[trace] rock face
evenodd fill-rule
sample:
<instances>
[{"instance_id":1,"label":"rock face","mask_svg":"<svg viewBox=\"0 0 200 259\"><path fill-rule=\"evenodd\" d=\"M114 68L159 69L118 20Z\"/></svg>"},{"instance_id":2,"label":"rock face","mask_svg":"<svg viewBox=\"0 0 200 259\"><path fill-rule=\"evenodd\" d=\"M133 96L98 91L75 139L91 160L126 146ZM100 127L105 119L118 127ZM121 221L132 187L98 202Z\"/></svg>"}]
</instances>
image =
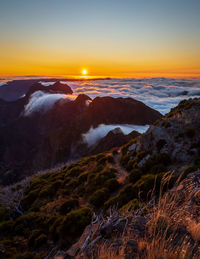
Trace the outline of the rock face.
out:
<instances>
[{"instance_id":1,"label":"rock face","mask_svg":"<svg viewBox=\"0 0 200 259\"><path fill-rule=\"evenodd\" d=\"M59 83L61 82L59 81L55 82L53 85L45 86L41 85L43 84L37 83L33 84L30 88L26 95L26 96L30 97L31 94L37 91L42 91L48 93L58 93L69 94L73 94L73 92L71 88L66 84Z\"/></svg>"},{"instance_id":2,"label":"rock face","mask_svg":"<svg viewBox=\"0 0 200 259\"><path fill-rule=\"evenodd\" d=\"M1 101L2 112L0 112L0 121L1 157L2 170L1 175L1 184L6 180L8 184L11 179L25 176L33 171L52 167L59 163L65 162L69 159L74 159L71 156L73 148L75 157L86 155L87 147L84 147L81 152L74 150L74 146L82 141L81 137L83 133L87 132L91 126L95 127L102 123L105 124L135 124L140 125L151 124L163 116L159 113L140 102L130 98L124 98L98 97L93 100L89 97L83 94L74 98L73 92L69 86L57 82L53 85L49 86L44 86L39 83L35 83L30 87L26 96L14 102L9 102ZM129 137L124 138L121 134L119 137L109 136L101 143L101 147L96 152L116 146L117 138L121 144ZM28 116L25 116L24 109L31 102L35 105L43 105L34 112ZM52 101L51 97L58 93L62 95L62 99L58 99L50 108L44 111L44 105L49 105ZM38 92L48 93L48 97L36 98L32 101L33 94ZM72 99L65 98L66 94ZM112 142L108 139L112 137Z\"/></svg>"},{"instance_id":3,"label":"rock face","mask_svg":"<svg viewBox=\"0 0 200 259\"><path fill-rule=\"evenodd\" d=\"M124 135L120 128L116 128L108 133L105 137L101 139L96 147L92 148L92 151L91 149L90 154L97 154L106 151L110 150L115 147L119 147L127 143L133 138L137 137L141 134L136 131L133 131L129 134L128 135Z\"/></svg>"},{"instance_id":4,"label":"rock face","mask_svg":"<svg viewBox=\"0 0 200 259\"><path fill-rule=\"evenodd\" d=\"M196 99L185 100L181 101L179 105L159 121L150 127L147 132L137 139L137 142L131 147L130 153L139 152L143 150L149 151L153 154L160 153L164 153L169 155L172 162L177 163L183 163L188 164L194 161L196 156L197 156L200 148L199 131L200 124L199 120L200 116L200 98Z\"/></svg>"},{"instance_id":5,"label":"rock face","mask_svg":"<svg viewBox=\"0 0 200 259\"><path fill-rule=\"evenodd\" d=\"M150 108L141 102L130 98L122 98L102 97L96 97L90 105L89 108L89 115L91 120L94 121L94 126L95 126L103 122L106 124L115 124L119 123L119 119L121 124L134 124L139 125L152 124L157 119L162 117L160 113Z\"/></svg>"}]
</instances>

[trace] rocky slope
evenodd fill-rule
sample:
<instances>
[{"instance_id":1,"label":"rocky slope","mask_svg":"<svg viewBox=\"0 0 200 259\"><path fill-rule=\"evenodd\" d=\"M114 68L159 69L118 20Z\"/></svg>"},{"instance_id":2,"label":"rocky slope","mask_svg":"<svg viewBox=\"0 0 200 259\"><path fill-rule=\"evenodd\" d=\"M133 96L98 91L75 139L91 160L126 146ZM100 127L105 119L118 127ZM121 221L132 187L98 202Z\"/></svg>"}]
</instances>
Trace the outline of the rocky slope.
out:
<instances>
[{"instance_id":1,"label":"rocky slope","mask_svg":"<svg viewBox=\"0 0 200 259\"><path fill-rule=\"evenodd\" d=\"M162 119L158 121L144 134L133 139L127 144L113 151L87 157L75 163L47 172L39 174L26 182L2 189L0 193L0 199L2 206L0 210L0 239L0 252L2 258L45 258L91 258L164 258L199 258L199 182L200 152L200 135L198 134L200 113L200 99L190 99L181 103ZM15 195L21 191L21 197ZM177 155L176 148L178 152L184 155Z\"/></svg>"}]
</instances>

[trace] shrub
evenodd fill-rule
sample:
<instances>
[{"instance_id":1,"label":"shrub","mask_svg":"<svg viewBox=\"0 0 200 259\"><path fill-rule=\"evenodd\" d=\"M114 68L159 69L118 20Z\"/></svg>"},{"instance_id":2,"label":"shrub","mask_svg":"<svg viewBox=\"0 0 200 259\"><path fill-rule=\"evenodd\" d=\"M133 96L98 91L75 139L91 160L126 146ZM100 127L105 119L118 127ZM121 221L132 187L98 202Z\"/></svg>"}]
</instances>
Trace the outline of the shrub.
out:
<instances>
[{"instance_id":1,"label":"shrub","mask_svg":"<svg viewBox=\"0 0 200 259\"><path fill-rule=\"evenodd\" d=\"M104 184L106 180L113 178L116 178L117 170L113 168L105 168L102 172L97 175L96 176L94 180L95 180L95 185L99 185L100 186Z\"/></svg>"},{"instance_id":2,"label":"shrub","mask_svg":"<svg viewBox=\"0 0 200 259\"><path fill-rule=\"evenodd\" d=\"M113 156L118 155L118 150L116 149L115 148L112 152L112 154L115 155Z\"/></svg>"},{"instance_id":3,"label":"shrub","mask_svg":"<svg viewBox=\"0 0 200 259\"><path fill-rule=\"evenodd\" d=\"M107 162L112 164L114 161L114 160L113 156L109 155L108 157L107 155Z\"/></svg>"},{"instance_id":4,"label":"shrub","mask_svg":"<svg viewBox=\"0 0 200 259\"><path fill-rule=\"evenodd\" d=\"M120 208L128 202L134 198L138 196L137 195L136 190L132 184L127 184L127 185L123 187L120 191L118 195L118 207Z\"/></svg>"},{"instance_id":5,"label":"shrub","mask_svg":"<svg viewBox=\"0 0 200 259\"><path fill-rule=\"evenodd\" d=\"M63 183L63 182L64 181L58 180L57 181L44 186L41 190L39 194L39 196L44 198L49 197L51 197L55 195L59 187L62 187Z\"/></svg>"},{"instance_id":6,"label":"shrub","mask_svg":"<svg viewBox=\"0 0 200 259\"><path fill-rule=\"evenodd\" d=\"M48 204L48 200L46 199L39 199L35 200L35 201L30 208L29 211L36 211L34 212L40 211L40 208L46 204L47 202Z\"/></svg>"},{"instance_id":7,"label":"shrub","mask_svg":"<svg viewBox=\"0 0 200 259\"><path fill-rule=\"evenodd\" d=\"M134 208L134 210L139 208L139 204L138 199L134 198L134 199L128 202L128 203L123 206L122 205L121 211L126 212L128 210L133 210Z\"/></svg>"},{"instance_id":8,"label":"shrub","mask_svg":"<svg viewBox=\"0 0 200 259\"><path fill-rule=\"evenodd\" d=\"M112 192L118 189L119 188L119 184L117 180L113 178L109 179L105 182L105 187L108 188L109 191Z\"/></svg>"},{"instance_id":9,"label":"shrub","mask_svg":"<svg viewBox=\"0 0 200 259\"><path fill-rule=\"evenodd\" d=\"M44 234L42 234L38 236L35 240L34 245L36 248L40 247L46 243L47 241L48 240L46 235Z\"/></svg>"},{"instance_id":10,"label":"shrub","mask_svg":"<svg viewBox=\"0 0 200 259\"><path fill-rule=\"evenodd\" d=\"M128 154L123 154L123 152L120 158L120 165L122 166L126 166L128 162L130 159L130 155Z\"/></svg>"},{"instance_id":11,"label":"shrub","mask_svg":"<svg viewBox=\"0 0 200 259\"><path fill-rule=\"evenodd\" d=\"M15 220L14 229L17 233L21 234L20 231L28 233L28 231L36 228L36 229L45 227L45 216L38 212L31 212L29 213L19 217Z\"/></svg>"},{"instance_id":12,"label":"shrub","mask_svg":"<svg viewBox=\"0 0 200 259\"><path fill-rule=\"evenodd\" d=\"M97 162L98 161L101 159L106 157L105 154L101 153L95 156L97 157L95 158Z\"/></svg>"},{"instance_id":13,"label":"shrub","mask_svg":"<svg viewBox=\"0 0 200 259\"><path fill-rule=\"evenodd\" d=\"M111 198L107 201L104 204L105 209L107 209L114 206L120 208L124 205L128 203L131 200L137 196L136 190L132 184L128 184L122 188L117 196Z\"/></svg>"},{"instance_id":14,"label":"shrub","mask_svg":"<svg viewBox=\"0 0 200 259\"><path fill-rule=\"evenodd\" d=\"M107 209L111 207L117 206L118 204L118 196L114 196L116 197L113 197L108 200L104 203L104 208Z\"/></svg>"},{"instance_id":15,"label":"shrub","mask_svg":"<svg viewBox=\"0 0 200 259\"><path fill-rule=\"evenodd\" d=\"M129 160L128 164L125 166L127 171L130 172L132 169L137 167L137 158L135 158L130 160Z\"/></svg>"},{"instance_id":16,"label":"shrub","mask_svg":"<svg viewBox=\"0 0 200 259\"><path fill-rule=\"evenodd\" d=\"M139 191L141 196L141 197L145 199L147 199L148 193L154 189L156 182L155 184L155 179L156 179L154 175L149 174L147 175L143 175L134 185L134 186L138 193ZM157 187L158 185L159 180L157 183Z\"/></svg>"},{"instance_id":17,"label":"shrub","mask_svg":"<svg viewBox=\"0 0 200 259\"><path fill-rule=\"evenodd\" d=\"M0 224L0 230L1 236L2 234L6 236L10 234L12 232L13 226L13 221L9 221L11 220L7 221L2 221Z\"/></svg>"},{"instance_id":18,"label":"shrub","mask_svg":"<svg viewBox=\"0 0 200 259\"><path fill-rule=\"evenodd\" d=\"M16 259L34 259L34 255L30 252L26 252L18 254L17 253Z\"/></svg>"},{"instance_id":19,"label":"shrub","mask_svg":"<svg viewBox=\"0 0 200 259\"><path fill-rule=\"evenodd\" d=\"M9 214L8 210L4 207L0 205L0 222L3 221L10 219L9 218Z\"/></svg>"},{"instance_id":20,"label":"shrub","mask_svg":"<svg viewBox=\"0 0 200 259\"><path fill-rule=\"evenodd\" d=\"M94 193L93 194L90 199L90 203L94 206L98 208L99 207L108 199L109 194L109 190L107 188L103 188L98 190Z\"/></svg>"},{"instance_id":21,"label":"shrub","mask_svg":"<svg viewBox=\"0 0 200 259\"><path fill-rule=\"evenodd\" d=\"M78 207L79 205L78 199L75 199L71 198L67 200L60 206L59 211L62 215L63 215Z\"/></svg>"},{"instance_id":22,"label":"shrub","mask_svg":"<svg viewBox=\"0 0 200 259\"><path fill-rule=\"evenodd\" d=\"M107 158L108 157L105 156L101 157L99 160L98 158L97 165L105 165L107 160Z\"/></svg>"},{"instance_id":23,"label":"shrub","mask_svg":"<svg viewBox=\"0 0 200 259\"><path fill-rule=\"evenodd\" d=\"M50 228L49 226L49 231L52 239L55 241L59 239L60 235L60 229L65 218L64 216L59 216L57 217L52 219L51 222L51 226L49 223Z\"/></svg>"},{"instance_id":24,"label":"shrub","mask_svg":"<svg viewBox=\"0 0 200 259\"><path fill-rule=\"evenodd\" d=\"M71 179L70 182L67 183L64 187L67 191L71 190L77 187L79 183L79 181L75 179Z\"/></svg>"},{"instance_id":25,"label":"shrub","mask_svg":"<svg viewBox=\"0 0 200 259\"><path fill-rule=\"evenodd\" d=\"M137 156L138 162L144 158L147 154L148 154L150 153L146 150L143 150L139 152L138 151Z\"/></svg>"},{"instance_id":26,"label":"shrub","mask_svg":"<svg viewBox=\"0 0 200 259\"><path fill-rule=\"evenodd\" d=\"M21 202L23 209L27 210L36 199L37 198L40 191L38 190L40 189L36 189L34 190L27 193L29 194L27 194L23 197Z\"/></svg>"},{"instance_id":27,"label":"shrub","mask_svg":"<svg viewBox=\"0 0 200 259\"><path fill-rule=\"evenodd\" d=\"M158 164L152 167L149 173L154 174L158 174L165 171L165 166L164 165L160 163L161 164Z\"/></svg>"},{"instance_id":28,"label":"shrub","mask_svg":"<svg viewBox=\"0 0 200 259\"><path fill-rule=\"evenodd\" d=\"M80 166L74 166L76 167L72 167L67 173L67 176L74 177L75 177L79 176L82 172L83 171Z\"/></svg>"},{"instance_id":29,"label":"shrub","mask_svg":"<svg viewBox=\"0 0 200 259\"><path fill-rule=\"evenodd\" d=\"M132 183L134 183L138 181L142 175L142 170L138 168L136 168L132 170L131 171L129 174L129 181Z\"/></svg>"},{"instance_id":30,"label":"shrub","mask_svg":"<svg viewBox=\"0 0 200 259\"><path fill-rule=\"evenodd\" d=\"M81 183L88 181L87 180L88 174L89 174L86 170L86 172L81 173L78 178L78 182Z\"/></svg>"},{"instance_id":31,"label":"shrub","mask_svg":"<svg viewBox=\"0 0 200 259\"><path fill-rule=\"evenodd\" d=\"M92 212L90 208L84 207L86 208L82 208L75 210L74 210L68 213L64 219L59 229L61 235L65 236L67 232L67 235L77 236L81 234L85 227L90 223L92 216Z\"/></svg>"},{"instance_id":32,"label":"shrub","mask_svg":"<svg viewBox=\"0 0 200 259\"><path fill-rule=\"evenodd\" d=\"M167 166L170 161L170 157L167 154L163 153L158 153L153 155L147 160L142 168L142 170L145 174L147 172L151 174L152 172L152 168L159 164L162 164L163 166Z\"/></svg>"},{"instance_id":33,"label":"shrub","mask_svg":"<svg viewBox=\"0 0 200 259\"><path fill-rule=\"evenodd\" d=\"M41 230L36 229L32 231L30 237L29 235L28 243L29 248L30 247L34 247L36 238L40 235L41 235Z\"/></svg>"}]
</instances>

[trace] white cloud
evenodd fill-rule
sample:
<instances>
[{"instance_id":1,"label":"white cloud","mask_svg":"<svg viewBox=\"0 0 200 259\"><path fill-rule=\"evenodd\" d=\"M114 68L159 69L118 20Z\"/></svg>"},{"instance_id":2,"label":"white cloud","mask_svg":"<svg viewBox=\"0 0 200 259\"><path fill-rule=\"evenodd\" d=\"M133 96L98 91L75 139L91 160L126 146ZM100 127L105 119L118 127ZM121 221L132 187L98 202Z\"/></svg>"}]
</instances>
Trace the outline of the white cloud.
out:
<instances>
[{"instance_id":1,"label":"white cloud","mask_svg":"<svg viewBox=\"0 0 200 259\"><path fill-rule=\"evenodd\" d=\"M48 110L52 108L57 101L61 100L70 101L74 100L77 96L75 95L56 94L54 94L46 93L42 91L35 91L31 96L28 103L24 108L24 116L28 116L35 112L40 112L44 113Z\"/></svg>"},{"instance_id":2,"label":"white cloud","mask_svg":"<svg viewBox=\"0 0 200 259\"><path fill-rule=\"evenodd\" d=\"M89 131L87 133L83 134L82 133L82 138L83 142L88 144L89 147L95 145L99 140L107 135L109 131L110 131L116 128L120 128L125 135L126 135L135 130L141 133L144 133L149 127L149 125L142 126L125 124L114 124L110 125L100 124L99 126L95 128L91 127Z\"/></svg>"},{"instance_id":3,"label":"white cloud","mask_svg":"<svg viewBox=\"0 0 200 259\"><path fill-rule=\"evenodd\" d=\"M171 108L175 107L182 99L187 99L191 97L200 97L200 80L184 79L162 78L150 78L132 79L128 79L119 79L105 80L78 82L67 82L76 94L84 93L92 98L99 96L126 97L130 97L134 98L143 102L147 105L159 111L163 114L169 112Z\"/></svg>"}]
</instances>

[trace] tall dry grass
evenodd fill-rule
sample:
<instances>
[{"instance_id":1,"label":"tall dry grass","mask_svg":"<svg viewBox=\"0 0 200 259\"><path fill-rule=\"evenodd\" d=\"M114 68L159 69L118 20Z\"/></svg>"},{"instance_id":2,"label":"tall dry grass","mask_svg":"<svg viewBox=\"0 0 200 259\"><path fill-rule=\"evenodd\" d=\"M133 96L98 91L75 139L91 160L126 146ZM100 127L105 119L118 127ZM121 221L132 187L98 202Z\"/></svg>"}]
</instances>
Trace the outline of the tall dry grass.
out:
<instances>
[{"instance_id":1,"label":"tall dry grass","mask_svg":"<svg viewBox=\"0 0 200 259\"><path fill-rule=\"evenodd\" d=\"M147 215L143 216L147 220L143 237L137 235L131 226L132 222L130 221L128 226L120 238L111 240L108 242L102 242L93 247L96 252L93 254L96 254L89 258L108 259L127 259L131 258L140 259L188 259L193 258L195 259L200 258L200 203L199 195L200 191L200 181L199 183L200 173L196 172L186 179L181 181L181 175L176 181L173 188L164 193L164 191L172 179L173 175L172 173L167 173L163 179L160 188L160 194L158 200L153 200L153 204L151 201L150 209ZM137 244L137 248L129 251L127 249L127 241L133 240ZM133 211L131 217L133 219L143 215L144 210L140 208L140 211ZM113 243L120 240L121 244L118 246L113 246Z\"/></svg>"}]
</instances>

